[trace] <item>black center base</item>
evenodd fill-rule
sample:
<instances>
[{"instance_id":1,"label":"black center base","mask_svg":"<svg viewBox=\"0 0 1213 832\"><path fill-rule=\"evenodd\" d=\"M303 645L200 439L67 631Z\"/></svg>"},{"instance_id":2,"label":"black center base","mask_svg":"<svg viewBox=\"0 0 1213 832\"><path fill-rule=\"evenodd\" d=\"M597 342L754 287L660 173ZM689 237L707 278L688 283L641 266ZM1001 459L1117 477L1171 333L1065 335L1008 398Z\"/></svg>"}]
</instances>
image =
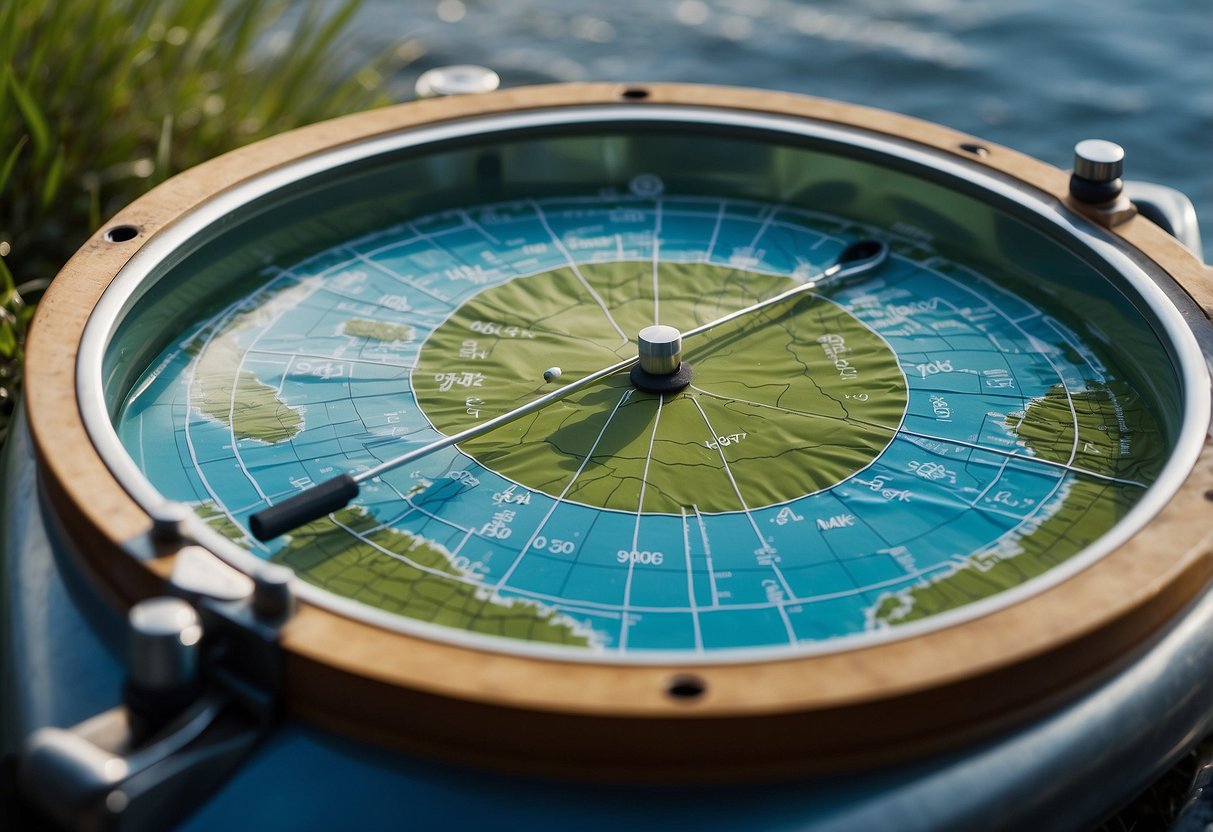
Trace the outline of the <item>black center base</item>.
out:
<instances>
[{"instance_id":1,"label":"black center base","mask_svg":"<svg viewBox=\"0 0 1213 832\"><path fill-rule=\"evenodd\" d=\"M669 374L653 374L643 370L639 364L633 366L630 372L630 380L634 387L645 392L659 394L678 392L688 386L692 378L692 367L686 362L682 362L678 370Z\"/></svg>"}]
</instances>

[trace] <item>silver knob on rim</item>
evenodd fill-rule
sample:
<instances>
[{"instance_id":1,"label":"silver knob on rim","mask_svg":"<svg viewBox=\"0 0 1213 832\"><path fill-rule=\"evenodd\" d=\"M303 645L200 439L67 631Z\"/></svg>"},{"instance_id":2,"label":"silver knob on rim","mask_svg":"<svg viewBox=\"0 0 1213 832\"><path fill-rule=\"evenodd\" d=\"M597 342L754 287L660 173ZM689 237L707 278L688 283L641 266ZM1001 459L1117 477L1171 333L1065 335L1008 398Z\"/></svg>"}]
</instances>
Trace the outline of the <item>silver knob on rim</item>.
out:
<instances>
[{"instance_id":1,"label":"silver knob on rim","mask_svg":"<svg viewBox=\"0 0 1213 832\"><path fill-rule=\"evenodd\" d=\"M1120 177L1123 173L1125 152L1121 146L1112 142L1098 139L1088 139L1077 143L1074 150L1074 168L1069 184L1069 193L1074 200L1091 205L1113 204L1120 196L1123 190L1123 182Z\"/></svg>"},{"instance_id":2,"label":"silver knob on rim","mask_svg":"<svg viewBox=\"0 0 1213 832\"><path fill-rule=\"evenodd\" d=\"M287 617L294 612L294 599L291 587L294 572L288 567L275 564L265 564L253 574L254 590L252 600L253 613L262 619L275 620Z\"/></svg>"},{"instance_id":3,"label":"silver knob on rim","mask_svg":"<svg viewBox=\"0 0 1213 832\"><path fill-rule=\"evenodd\" d=\"M500 84L500 78L496 72L486 67L475 65L452 65L428 70L419 76L415 84L415 95L420 99L466 94L484 93L496 90Z\"/></svg>"},{"instance_id":4,"label":"silver knob on rim","mask_svg":"<svg viewBox=\"0 0 1213 832\"><path fill-rule=\"evenodd\" d=\"M147 691L180 689L192 684L197 677L199 664L199 653L203 630L198 614L188 602L180 598L165 596L145 600L132 607L128 616L129 628L129 679L131 684Z\"/></svg>"},{"instance_id":5,"label":"silver knob on rim","mask_svg":"<svg viewBox=\"0 0 1213 832\"><path fill-rule=\"evenodd\" d=\"M1074 175L1094 182L1109 182L1123 176L1125 152L1121 146L1110 141L1095 139L1088 139L1077 143L1074 150Z\"/></svg>"},{"instance_id":6,"label":"silver knob on rim","mask_svg":"<svg viewBox=\"0 0 1213 832\"><path fill-rule=\"evenodd\" d=\"M189 507L179 502L166 501L149 511L152 522L151 535L157 542L172 543L179 542L187 536L187 524L190 517L193 513Z\"/></svg>"}]
</instances>

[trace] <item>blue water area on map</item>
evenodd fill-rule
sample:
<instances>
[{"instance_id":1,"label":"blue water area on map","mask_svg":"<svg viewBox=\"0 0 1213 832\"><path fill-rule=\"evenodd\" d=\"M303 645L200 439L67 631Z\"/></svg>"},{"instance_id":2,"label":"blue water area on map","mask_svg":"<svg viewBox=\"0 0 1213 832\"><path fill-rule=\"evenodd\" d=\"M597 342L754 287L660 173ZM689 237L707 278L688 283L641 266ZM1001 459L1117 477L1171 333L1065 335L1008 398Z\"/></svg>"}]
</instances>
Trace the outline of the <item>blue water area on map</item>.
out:
<instances>
[{"instance_id":1,"label":"blue water area on map","mask_svg":"<svg viewBox=\"0 0 1213 832\"><path fill-rule=\"evenodd\" d=\"M909 393L905 419L881 455L834 487L782 503L713 514L688 505L678 515L606 510L513 483L452 448L438 452L365 485L358 503L388 525L439 547L463 575L497 597L524 599L558 611L592 632L599 648L623 650L718 650L807 644L869 630L873 608L888 594L927 580L1056 510L1069 471L1034 461L1011 430L1031 402L1063 382L1072 391L1106 379L1093 367L1061 350L1070 335L1037 309L973 274L959 280L932 265L895 257L881 273L832 297L884 340L896 355ZM172 499L210 502L241 526L252 512L338 472L363 470L412 446L439 437L410 392L410 373L426 338L459 301L520 275L608 259L650 260L660 211L659 255L666 262L740 263L762 274L821 269L847 243L821 230L829 222L806 212L714 199L631 200L614 197L502 206L387 230L286 269L272 284L273 293L227 311L196 357L180 349L159 377L150 379L120 420L119 435L154 485ZM227 372L249 371L303 420L296 436L273 443L237 437L227 413L206 415L188 402L212 349L242 356ZM412 338L381 341L344 332L351 319L410 326ZM635 235L614 235L622 209ZM278 540L256 550L267 557L284 545ZM469 374L463 396L477 393ZM745 479L735 485L744 501Z\"/></svg>"}]
</instances>

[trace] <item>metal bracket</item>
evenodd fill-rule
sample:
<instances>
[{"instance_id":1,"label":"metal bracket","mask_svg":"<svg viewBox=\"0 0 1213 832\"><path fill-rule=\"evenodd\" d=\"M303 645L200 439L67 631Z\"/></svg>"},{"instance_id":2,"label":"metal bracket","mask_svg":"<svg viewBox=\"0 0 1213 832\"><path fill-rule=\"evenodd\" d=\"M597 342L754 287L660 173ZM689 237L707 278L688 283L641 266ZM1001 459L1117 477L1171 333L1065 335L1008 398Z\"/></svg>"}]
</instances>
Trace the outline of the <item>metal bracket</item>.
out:
<instances>
[{"instance_id":1,"label":"metal bracket","mask_svg":"<svg viewBox=\"0 0 1213 832\"><path fill-rule=\"evenodd\" d=\"M279 630L293 613L290 570L271 565L251 579L231 568L203 548L190 544L180 550L169 588L176 598L142 602L196 610L202 635L182 638L161 620L141 631L132 610L132 647L125 703L68 729L44 728L29 735L16 762L16 785L23 803L22 810L69 830L93 832L147 832L163 830L184 817L229 776L278 721L282 679L282 658L278 643Z\"/></svg>"},{"instance_id":2,"label":"metal bracket","mask_svg":"<svg viewBox=\"0 0 1213 832\"><path fill-rule=\"evenodd\" d=\"M1173 236L1193 253L1199 261L1204 259L1201 237L1196 211L1190 198L1185 194L1173 188L1155 183L1127 179L1124 183L1124 191L1142 216L1150 220Z\"/></svg>"}]
</instances>

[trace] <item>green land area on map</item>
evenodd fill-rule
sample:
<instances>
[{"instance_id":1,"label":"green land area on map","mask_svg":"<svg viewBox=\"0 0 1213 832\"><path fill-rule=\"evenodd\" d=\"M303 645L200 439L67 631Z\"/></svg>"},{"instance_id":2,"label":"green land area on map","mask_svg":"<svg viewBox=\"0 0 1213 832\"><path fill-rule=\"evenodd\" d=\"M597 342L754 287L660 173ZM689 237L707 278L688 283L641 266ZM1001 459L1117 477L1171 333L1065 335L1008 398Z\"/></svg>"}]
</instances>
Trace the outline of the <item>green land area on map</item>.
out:
<instances>
[{"instance_id":1,"label":"green land area on map","mask_svg":"<svg viewBox=\"0 0 1213 832\"><path fill-rule=\"evenodd\" d=\"M344 335L388 342L410 341L415 338L415 329L411 326L364 319L351 319L343 323L342 331Z\"/></svg>"},{"instance_id":2,"label":"green land area on map","mask_svg":"<svg viewBox=\"0 0 1213 832\"><path fill-rule=\"evenodd\" d=\"M907 392L897 358L883 340L838 305L809 296L739 320L684 341L684 360L693 366L692 387L664 397L635 390L623 373L460 447L485 466L528 487L570 501L617 510L675 514L692 505L706 512L738 511L787 501L834 485L870 463L890 442L905 409ZM418 403L435 427L449 435L554 390L541 379L546 367L560 366L563 385L636 353L635 334L655 321L685 330L774 295L792 285L790 279L712 265L661 263L658 276L659 304L654 304L652 264L621 262L580 265L580 277L569 267L514 280L482 291L444 322L425 343L413 379ZM503 335L510 326L528 337Z\"/></svg>"},{"instance_id":3,"label":"green land area on map","mask_svg":"<svg viewBox=\"0 0 1213 832\"><path fill-rule=\"evenodd\" d=\"M259 328L296 303L311 288L301 284L282 290L267 289L252 297L246 304L248 310L234 315L221 326L208 328L186 343L186 350L196 356L189 402L206 416L230 428L235 440L248 439L274 444L291 439L302 430L303 418L299 412L281 400L275 387L265 384L251 370L241 369L246 349L240 342L241 335Z\"/></svg>"},{"instance_id":4,"label":"green land area on map","mask_svg":"<svg viewBox=\"0 0 1213 832\"><path fill-rule=\"evenodd\" d=\"M475 584L462 581L462 573L453 566L449 554L420 537L382 526L374 517L360 508L341 509L332 519L317 520L291 532L288 544L271 559L289 567L301 578L323 589L406 617L476 633L573 646L590 647L589 636L568 619L554 611L526 601L497 598Z\"/></svg>"},{"instance_id":5,"label":"green land area on map","mask_svg":"<svg viewBox=\"0 0 1213 832\"><path fill-rule=\"evenodd\" d=\"M993 550L972 555L965 564L943 576L881 598L873 614L875 623L897 625L928 618L1020 585L1044 573L1078 553L1123 517L1143 494L1142 487L1078 475L1043 511L1043 519L1030 521L1021 528L1008 534ZM1129 386L1115 382L1107 385L1092 384L1089 390L1069 396L1060 384L1029 405L1023 414L1007 418L1007 427L1040 458L1116 477L1150 484L1164 460L1164 446L1158 427ZM1075 416L1078 436L1075 442Z\"/></svg>"},{"instance_id":6,"label":"green land area on map","mask_svg":"<svg viewBox=\"0 0 1213 832\"><path fill-rule=\"evenodd\" d=\"M248 540L248 533L234 522L211 500L204 500L193 505L194 512L210 527L228 539L238 542Z\"/></svg>"}]
</instances>

